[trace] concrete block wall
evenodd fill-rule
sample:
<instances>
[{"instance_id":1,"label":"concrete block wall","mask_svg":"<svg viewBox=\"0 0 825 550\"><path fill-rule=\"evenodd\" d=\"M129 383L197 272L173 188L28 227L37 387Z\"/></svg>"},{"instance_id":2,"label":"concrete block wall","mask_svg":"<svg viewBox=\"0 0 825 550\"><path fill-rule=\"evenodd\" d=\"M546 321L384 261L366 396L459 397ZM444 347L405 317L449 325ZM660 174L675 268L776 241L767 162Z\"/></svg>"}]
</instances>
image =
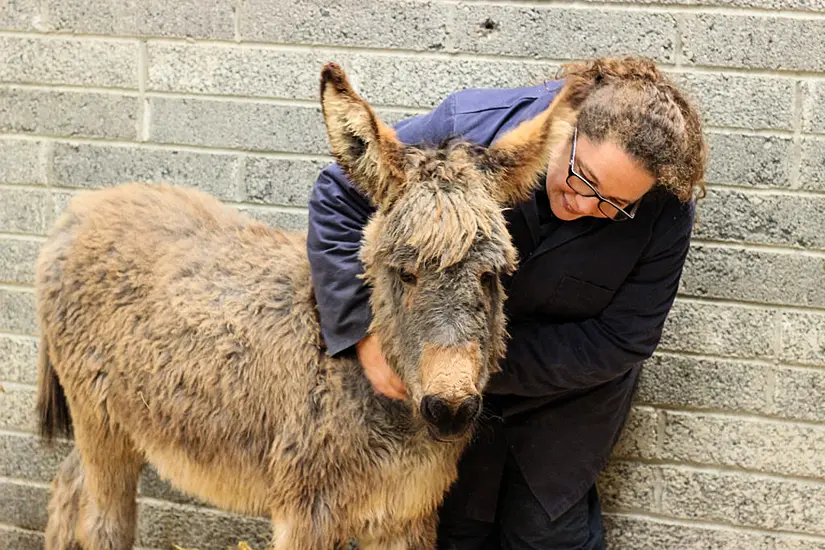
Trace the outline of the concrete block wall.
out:
<instances>
[{"instance_id":1,"label":"concrete block wall","mask_svg":"<svg viewBox=\"0 0 825 550\"><path fill-rule=\"evenodd\" d=\"M825 0L467 0L333 0L138 0L120 3L98 0L12 0L0 3L0 507L0 548L28 550L41 547L49 482L70 443L45 451L32 434L37 346L32 287L33 263L44 236L67 199L76 191L133 180L167 181L201 188L273 224L291 228L305 227L307 196L318 170L329 161L317 97L318 70L329 59L345 65L357 87L390 123L430 109L451 91L470 86L514 86L541 82L565 59L635 52L653 57L693 93L704 113L711 151L709 196L703 203L680 293L656 356L646 364L632 416L600 484L606 506L611 550L692 549L825 550ZM211 509L170 489L149 470L141 483L139 545L145 548L169 548L171 543L216 550L242 539L263 548L268 523Z\"/></svg>"}]
</instances>

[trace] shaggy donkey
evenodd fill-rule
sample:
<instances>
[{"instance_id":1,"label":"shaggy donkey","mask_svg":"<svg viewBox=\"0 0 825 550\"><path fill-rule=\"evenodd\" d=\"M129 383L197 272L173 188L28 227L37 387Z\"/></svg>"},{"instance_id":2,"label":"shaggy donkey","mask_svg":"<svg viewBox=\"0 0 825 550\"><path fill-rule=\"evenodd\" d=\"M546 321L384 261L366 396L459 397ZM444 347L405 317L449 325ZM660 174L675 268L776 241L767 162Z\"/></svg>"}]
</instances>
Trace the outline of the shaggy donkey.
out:
<instances>
[{"instance_id":1,"label":"shaggy donkey","mask_svg":"<svg viewBox=\"0 0 825 550\"><path fill-rule=\"evenodd\" d=\"M150 463L176 487L224 509L273 519L273 550L327 550L352 537L369 549L434 549L437 508L456 475L456 465L481 406L480 394L505 348L504 295L497 276L514 268L516 257L501 209L529 196L539 171L570 134L582 91L571 82L544 114L519 126L488 149L453 140L436 149L405 146L352 89L342 69L331 63L321 71L321 102L333 155L378 208L365 231L361 253L372 292L373 326L390 363L409 389L408 402L393 401L375 394L355 357L327 357L320 335L303 235L284 233L254 221L202 193L171 186L130 184L87 193L73 200L45 244L36 265L37 307L42 336L38 410L44 437L73 432L76 446L54 479L46 537L46 549L124 550L133 546L136 510L135 491L143 463Z\"/></svg>"}]
</instances>

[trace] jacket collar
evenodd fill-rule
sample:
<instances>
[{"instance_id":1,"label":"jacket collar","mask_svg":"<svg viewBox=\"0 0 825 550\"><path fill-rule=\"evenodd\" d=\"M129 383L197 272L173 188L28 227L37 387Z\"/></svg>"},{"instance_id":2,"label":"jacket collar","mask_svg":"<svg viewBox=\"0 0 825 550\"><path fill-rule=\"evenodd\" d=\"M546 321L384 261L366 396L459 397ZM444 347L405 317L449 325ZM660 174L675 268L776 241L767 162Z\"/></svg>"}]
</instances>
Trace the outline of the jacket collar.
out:
<instances>
[{"instance_id":1,"label":"jacket collar","mask_svg":"<svg viewBox=\"0 0 825 550\"><path fill-rule=\"evenodd\" d=\"M528 227L532 241L532 249L531 258L556 248L574 239L582 236L603 226L608 221L592 217L585 217L570 221L562 222L544 241L540 241L540 227L538 211L536 200L536 193L546 192L542 186L537 189L532 198L521 205L520 210Z\"/></svg>"}]
</instances>

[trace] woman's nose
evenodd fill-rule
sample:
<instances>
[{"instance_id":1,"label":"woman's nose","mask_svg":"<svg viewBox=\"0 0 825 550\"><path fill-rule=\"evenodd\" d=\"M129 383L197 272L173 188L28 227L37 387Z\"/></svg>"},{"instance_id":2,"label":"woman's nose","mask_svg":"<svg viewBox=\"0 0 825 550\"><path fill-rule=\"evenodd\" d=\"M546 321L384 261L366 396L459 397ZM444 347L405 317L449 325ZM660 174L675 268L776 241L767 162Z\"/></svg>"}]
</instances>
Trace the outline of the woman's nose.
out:
<instances>
[{"instance_id":1,"label":"woman's nose","mask_svg":"<svg viewBox=\"0 0 825 550\"><path fill-rule=\"evenodd\" d=\"M587 197L576 194L576 208L583 214L593 216L602 216L601 212L598 208L599 199L596 197Z\"/></svg>"}]
</instances>

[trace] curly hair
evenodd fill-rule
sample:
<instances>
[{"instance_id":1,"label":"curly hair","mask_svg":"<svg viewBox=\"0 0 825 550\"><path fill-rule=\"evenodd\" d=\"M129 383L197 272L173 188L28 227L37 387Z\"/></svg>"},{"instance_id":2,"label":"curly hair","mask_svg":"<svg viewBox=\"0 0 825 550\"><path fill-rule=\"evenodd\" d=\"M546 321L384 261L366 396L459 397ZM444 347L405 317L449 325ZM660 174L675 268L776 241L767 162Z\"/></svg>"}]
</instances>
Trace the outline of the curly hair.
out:
<instances>
[{"instance_id":1,"label":"curly hair","mask_svg":"<svg viewBox=\"0 0 825 550\"><path fill-rule=\"evenodd\" d=\"M703 136L700 116L693 103L674 83L661 73L653 61L643 57L604 57L582 62L574 62L563 65L556 76L565 79L583 95L577 130L596 142L610 140L640 162L655 177L657 186L665 188L683 201L705 197L704 177L707 159L707 147Z\"/></svg>"}]
</instances>

